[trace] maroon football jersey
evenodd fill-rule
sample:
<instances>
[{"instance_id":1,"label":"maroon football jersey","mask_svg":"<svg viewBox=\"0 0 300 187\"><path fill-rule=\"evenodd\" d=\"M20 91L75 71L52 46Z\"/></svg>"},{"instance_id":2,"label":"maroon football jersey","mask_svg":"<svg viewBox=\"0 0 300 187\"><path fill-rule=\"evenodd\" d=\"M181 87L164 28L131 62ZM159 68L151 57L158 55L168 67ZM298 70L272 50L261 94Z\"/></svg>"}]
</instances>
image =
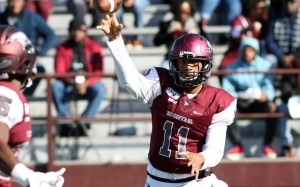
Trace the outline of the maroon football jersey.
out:
<instances>
[{"instance_id":1,"label":"maroon football jersey","mask_svg":"<svg viewBox=\"0 0 300 187\"><path fill-rule=\"evenodd\" d=\"M27 100L24 96L22 92L9 83L0 81L0 118L1 122L6 123L9 128L9 137L8 144L17 157L18 155L18 151L21 145L29 141L31 137L31 121L29 113L29 106ZM9 178L0 172L0 186L10 186L9 182Z\"/></svg>"},{"instance_id":2,"label":"maroon football jersey","mask_svg":"<svg viewBox=\"0 0 300 187\"><path fill-rule=\"evenodd\" d=\"M155 98L151 107L152 119L152 130L149 153L148 155L150 163L156 168L163 171L171 173L190 173L191 168L187 166L188 160L184 155L178 155L178 152L187 151L196 153L201 152L203 145L205 144L206 134L214 115L224 110L234 101L234 97L222 89L216 88L208 85L204 85L202 91L190 100L184 91L173 83L167 69L156 68L160 79L162 94L156 98Z\"/></svg>"}]
</instances>

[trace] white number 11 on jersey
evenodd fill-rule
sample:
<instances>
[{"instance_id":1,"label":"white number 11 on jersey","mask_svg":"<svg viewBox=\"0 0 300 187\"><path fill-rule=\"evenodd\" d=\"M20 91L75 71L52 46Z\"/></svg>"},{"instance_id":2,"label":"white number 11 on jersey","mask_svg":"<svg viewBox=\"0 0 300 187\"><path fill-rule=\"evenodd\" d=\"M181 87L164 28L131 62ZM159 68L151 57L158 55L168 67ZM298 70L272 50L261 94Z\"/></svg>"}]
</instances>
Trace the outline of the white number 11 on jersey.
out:
<instances>
[{"instance_id":1,"label":"white number 11 on jersey","mask_svg":"<svg viewBox=\"0 0 300 187\"><path fill-rule=\"evenodd\" d=\"M170 139L172 136L172 130L174 122L166 121L164 124L164 139L163 144L160 148L160 150L159 154L166 157L170 157L171 155L171 150L169 149L170 143ZM177 153L186 151L187 136L190 129L182 126L178 129L177 134L179 137L178 148L175 154L176 159L186 159L186 156L184 155L180 155Z\"/></svg>"}]
</instances>

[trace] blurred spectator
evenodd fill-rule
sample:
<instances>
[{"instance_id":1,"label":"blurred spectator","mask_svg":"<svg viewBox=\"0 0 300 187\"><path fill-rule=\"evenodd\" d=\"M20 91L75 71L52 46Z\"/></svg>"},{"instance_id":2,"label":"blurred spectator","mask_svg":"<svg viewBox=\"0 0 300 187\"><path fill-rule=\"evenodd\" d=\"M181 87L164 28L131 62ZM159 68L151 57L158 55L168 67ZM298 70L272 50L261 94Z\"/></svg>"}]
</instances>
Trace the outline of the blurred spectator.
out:
<instances>
[{"instance_id":1,"label":"blurred spectator","mask_svg":"<svg viewBox=\"0 0 300 187\"><path fill-rule=\"evenodd\" d=\"M124 23L123 16L123 15L125 11L129 11L133 13L134 17L134 26L137 28L144 28L144 17L145 11L147 7L150 3L149 0L124 0L123 2L123 6L116 12L117 18L120 22L120 23ZM127 37L126 41L125 39L126 46L129 50L130 49L133 47L139 49L143 47L142 42L142 36L140 35L135 35L131 37Z\"/></svg>"},{"instance_id":2,"label":"blurred spectator","mask_svg":"<svg viewBox=\"0 0 300 187\"><path fill-rule=\"evenodd\" d=\"M290 83L291 83L289 90L289 98L285 98L288 100L286 102L282 102L279 107L279 112L281 112L285 114L284 118L280 118L278 124L279 124L279 128L278 128L282 146L280 156L287 157L295 157L297 156L294 150L292 149L294 148L293 141L293 137L291 133L291 128L287 123L288 119L291 117L290 114L295 113L299 113L299 112L298 108L294 109L295 108L288 107L288 102L291 106L297 103L297 101L290 101L290 98L294 96L298 96L299 98L300 92L300 81L298 77L296 77L300 75L295 76L291 75L291 79ZM293 68L300 68L300 48L298 48L295 53L295 59L293 63ZM292 105L292 102L296 102L294 103ZM297 110L295 111L290 111L292 110Z\"/></svg>"},{"instance_id":3,"label":"blurred spectator","mask_svg":"<svg viewBox=\"0 0 300 187\"><path fill-rule=\"evenodd\" d=\"M274 62L272 63L276 63L279 68L299 68L299 64L298 60L295 55L300 46L300 0L272 0L271 3L271 10L272 16L269 23L269 31L267 34L266 40L267 48L271 54L267 56L273 56ZM281 93L281 98L280 96L282 102L278 110L284 113L288 116L289 113L288 111L287 104L289 99L298 92L299 82L297 75L287 74L281 75L283 76L278 76L279 82L279 86ZM291 130L287 122L288 117L283 118L279 119L279 132L282 144L282 148L280 156L291 157L295 157L293 150L293 138L291 134ZM282 10L284 11L277 11Z\"/></svg>"},{"instance_id":4,"label":"blurred spectator","mask_svg":"<svg viewBox=\"0 0 300 187\"><path fill-rule=\"evenodd\" d=\"M285 0L270 0L270 5L268 9L268 13L270 18L279 17L281 17L285 15Z\"/></svg>"},{"instance_id":5,"label":"blurred spectator","mask_svg":"<svg viewBox=\"0 0 300 187\"><path fill-rule=\"evenodd\" d=\"M230 41L228 50L225 53L221 63L218 69L223 69L238 59L239 48L241 39L242 39L248 36L251 36L259 40L265 37L267 18L266 8L267 6L265 0L253 0L249 1L247 0L243 0L242 3L243 6L242 15L236 16L231 24Z\"/></svg>"},{"instance_id":6,"label":"blurred spectator","mask_svg":"<svg viewBox=\"0 0 300 187\"><path fill-rule=\"evenodd\" d=\"M287 124L289 118L290 118L289 114L289 109L287 103L281 103L278 108L278 111L284 113L285 115L285 117L280 118L278 121L278 127L279 135L281 142L281 151L279 155L279 156L284 157L292 158L297 157L297 155L293 148L294 148L293 141L293 137L291 131L291 127ZM299 112L298 110L297 112Z\"/></svg>"},{"instance_id":7,"label":"blurred spectator","mask_svg":"<svg viewBox=\"0 0 300 187\"><path fill-rule=\"evenodd\" d=\"M285 6L284 17L281 12L276 15L274 15L270 21L269 28L266 38L267 47L270 53L275 55L277 63L278 68L295 68L295 55L296 49L300 47L300 10L299 12L300 4L300 0L284 0L284 8ZM280 80L281 98L284 103L286 104L292 93L291 92L295 86L297 78L296 75L283 75Z\"/></svg>"},{"instance_id":8,"label":"blurred spectator","mask_svg":"<svg viewBox=\"0 0 300 187\"><path fill-rule=\"evenodd\" d=\"M50 14L51 14L52 10L53 4L52 0L26 0L25 7L29 10L33 12L35 12L39 14L47 21Z\"/></svg>"},{"instance_id":9,"label":"blurred spectator","mask_svg":"<svg viewBox=\"0 0 300 187\"><path fill-rule=\"evenodd\" d=\"M71 20L69 27L69 39L57 47L57 53L55 57L55 72L58 74L72 72L103 72L104 67L104 52L102 46L88 37L86 32L88 28L82 20ZM81 116L84 117L94 117L99 110L100 105L105 96L105 88L100 76L94 77L86 77L79 75L74 78L60 78L55 81L52 86L54 103L59 116L62 117L71 117L71 113L69 107L69 103L72 99L81 98L88 100L88 104ZM68 136L74 133L72 125L70 124L60 126L59 133L62 136ZM80 127L79 135L84 135L85 132ZM90 128L88 124L86 128Z\"/></svg>"},{"instance_id":10,"label":"blurred spectator","mask_svg":"<svg viewBox=\"0 0 300 187\"><path fill-rule=\"evenodd\" d=\"M75 20L80 20L85 21L85 19L84 18L87 13L90 12L92 16L92 20L91 27L96 27L98 24L98 20L99 16L98 12L94 9L93 0L67 0L67 7L69 12L72 13Z\"/></svg>"},{"instance_id":11,"label":"blurred spectator","mask_svg":"<svg viewBox=\"0 0 300 187\"><path fill-rule=\"evenodd\" d=\"M215 10L220 6L221 9L224 16L223 15L224 20L222 20L223 24L225 25L229 25L233 20L236 16L241 14L242 8L241 4L241 0L203 0L199 3L200 5L199 11L200 9L201 22L204 27L208 24L211 19L213 15Z\"/></svg>"},{"instance_id":12,"label":"blurred spectator","mask_svg":"<svg viewBox=\"0 0 300 187\"><path fill-rule=\"evenodd\" d=\"M7 5L7 0L0 0L0 13L4 11Z\"/></svg>"},{"instance_id":13,"label":"blurred spectator","mask_svg":"<svg viewBox=\"0 0 300 187\"><path fill-rule=\"evenodd\" d=\"M273 85L273 76L269 74L257 74L237 73L235 74L225 75L223 79L222 86L224 89L237 98L237 111L241 113L258 112L265 112L267 113L276 112L276 104L273 102L275 93ZM235 62L226 68L226 70L251 71L266 71L271 69L271 63L259 56L259 43L256 38L248 37L241 41L239 59ZM228 127L228 135L233 147L226 154L227 158L235 160L241 158L244 154L244 148L241 141L241 138L238 132L236 122ZM269 118L265 120L266 122L266 128L263 146L263 155L271 158L275 158L277 154L270 146L276 132L276 119Z\"/></svg>"},{"instance_id":14,"label":"blurred spectator","mask_svg":"<svg viewBox=\"0 0 300 187\"><path fill-rule=\"evenodd\" d=\"M7 7L5 11L0 14L0 24L9 25L14 26L24 32L32 42L36 49L37 57L37 61L41 57L45 56L49 49L55 47L56 43L56 37L53 30L48 26L46 22L39 14L31 12L24 8L25 4L25 0L8 0ZM27 96L33 95L33 94L41 79L37 78L33 80L33 85L25 90L24 93ZM41 63L37 62L37 72L41 73L45 73L45 68Z\"/></svg>"},{"instance_id":15,"label":"blurred spectator","mask_svg":"<svg viewBox=\"0 0 300 187\"><path fill-rule=\"evenodd\" d=\"M199 28L198 25L197 21L193 17L195 13L195 5L193 1L194 0L173 0L170 5L172 16L165 18L162 19L159 24L159 32L155 35L154 40L155 47L163 44L166 45L166 46L168 50L166 54L163 62L161 66L168 69L169 67L169 63L168 56L170 48L176 38L183 34L188 33L196 33L200 34L205 37L206 37L206 35L202 28Z\"/></svg>"}]
</instances>

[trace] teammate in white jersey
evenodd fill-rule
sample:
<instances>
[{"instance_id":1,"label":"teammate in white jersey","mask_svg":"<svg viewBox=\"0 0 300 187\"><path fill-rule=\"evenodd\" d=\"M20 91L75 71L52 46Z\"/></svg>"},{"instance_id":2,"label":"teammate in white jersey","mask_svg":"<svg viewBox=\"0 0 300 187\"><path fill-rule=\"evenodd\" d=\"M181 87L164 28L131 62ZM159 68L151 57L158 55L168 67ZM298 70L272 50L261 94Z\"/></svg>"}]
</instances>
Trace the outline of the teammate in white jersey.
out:
<instances>
[{"instance_id":1,"label":"teammate in white jersey","mask_svg":"<svg viewBox=\"0 0 300 187\"><path fill-rule=\"evenodd\" d=\"M62 176L65 170L64 168L56 172L50 172L46 173L36 172L28 168L23 164L19 162L17 158L19 149L31 139L31 122L28 103L21 90L26 87L30 86L31 80L34 74L35 62L35 52L33 47L26 35L15 28L14 27L1 25L0 28L0 187L11 187L11 180L12 180L25 187L60 187L64 184L64 179Z\"/></svg>"}]
</instances>

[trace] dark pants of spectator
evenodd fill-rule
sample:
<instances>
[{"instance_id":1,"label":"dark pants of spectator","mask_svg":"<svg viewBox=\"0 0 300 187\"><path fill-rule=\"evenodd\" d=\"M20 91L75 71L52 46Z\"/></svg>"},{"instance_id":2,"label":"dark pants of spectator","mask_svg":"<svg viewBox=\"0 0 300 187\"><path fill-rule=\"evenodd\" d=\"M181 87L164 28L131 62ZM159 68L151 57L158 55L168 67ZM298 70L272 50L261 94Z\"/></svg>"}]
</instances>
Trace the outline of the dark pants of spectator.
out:
<instances>
[{"instance_id":1,"label":"dark pants of spectator","mask_svg":"<svg viewBox=\"0 0 300 187\"><path fill-rule=\"evenodd\" d=\"M254 102L249 105L246 106L242 104L242 103L238 101L237 107L237 111L241 113L245 113L258 112L267 113L271 112L268 106L268 102ZM270 145L274 139L277 127L276 125L277 123L277 119L275 118L268 118L264 120L266 124L264 139L263 145ZM241 141L241 137L239 132L238 131L236 122L233 123L233 124L228 127L228 131L227 131L229 139L233 145L243 146Z\"/></svg>"},{"instance_id":2,"label":"dark pants of spectator","mask_svg":"<svg viewBox=\"0 0 300 187\"><path fill-rule=\"evenodd\" d=\"M73 14L75 20L84 20L85 15L89 12L91 12L92 16L92 20L91 27L96 27L98 24L98 20L99 16L98 12L94 9L92 9L90 10L88 6L86 1L84 0L68 0L67 3L67 7L69 11Z\"/></svg>"},{"instance_id":3,"label":"dark pants of spectator","mask_svg":"<svg viewBox=\"0 0 300 187\"><path fill-rule=\"evenodd\" d=\"M31 86L30 87L25 89L23 93L24 93L25 96L32 96L38 85L41 80L41 78L34 78ZM37 71L39 73L45 73L45 69L43 65L39 63L36 63Z\"/></svg>"},{"instance_id":4,"label":"dark pants of spectator","mask_svg":"<svg viewBox=\"0 0 300 187\"><path fill-rule=\"evenodd\" d=\"M80 96L76 94L74 86L70 84L65 83L61 80L57 80L52 84L53 96L53 100L59 117L72 117L71 109L69 104L72 99L84 99L88 101L88 104L82 114L74 114L80 116L89 118L95 116L99 111L100 105L105 97L105 86L103 82L99 81L93 85L89 86L87 90L86 94ZM73 124L65 124L60 126L58 132L60 136L67 136L71 135L72 136L77 133L80 135L82 135L81 129L75 129L80 131L74 132ZM91 126L87 123L86 126L88 128Z\"/></svg>"},{"instance_id":5,"label":"dark pants of spectator","mask_svg":"<svg viewBox=\"0 0 300 187\"><path fill-rule=\"evenodd\" d=\"M287 103L289 98L294 95L297 94L297 90L298 90L300 86L298 82L298 78L297 75L283 75L281 81L280 80L281 86L281 98L283 103Z\"/></svg>"}]
</instances>

